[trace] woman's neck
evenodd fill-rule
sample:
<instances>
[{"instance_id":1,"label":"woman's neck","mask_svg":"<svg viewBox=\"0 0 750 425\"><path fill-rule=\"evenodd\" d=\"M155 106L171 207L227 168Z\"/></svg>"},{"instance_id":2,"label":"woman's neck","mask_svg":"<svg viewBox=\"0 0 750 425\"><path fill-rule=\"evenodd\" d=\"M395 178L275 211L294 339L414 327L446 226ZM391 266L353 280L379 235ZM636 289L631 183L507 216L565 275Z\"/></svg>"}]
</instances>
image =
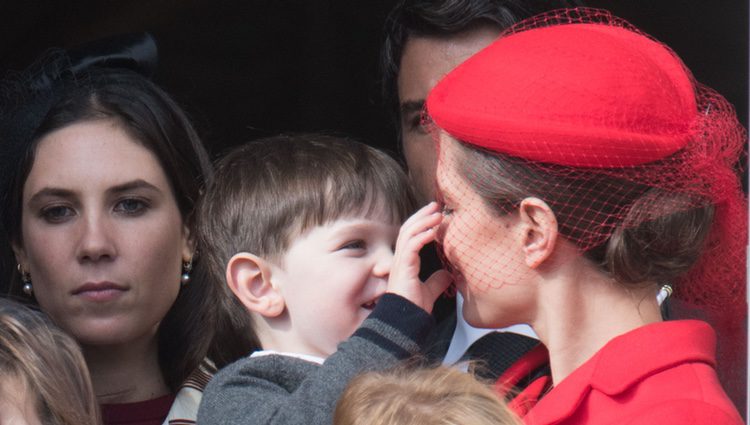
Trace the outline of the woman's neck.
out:
<instances>
[{"instance_id":1,"label":"woman's neck","mask_svg":"<svg viewBox=\"0 0 750 425\"><path fill-rule=\"evenodd\" d=\"M163 377L158 360L158 342L155 334L148 337L118 345L84 345L83 350L90 373L94 390L100 404L121 404L148 400L168 394L170 391Z\"/></svg>"},{"instance_id":2,"label":"woman's neck","mask_svg":"<svg viewBox=\"0 0 750 425\"><path fill-rule=\"evenodd\" d=\"M653 285L636 288L628 288L585 265L573 265L565 271L556 275L555 279L545 282L539 298L540 307L537 311L541 312L532 326L549 350L553 382L557 384L590 358L608 342L614 338L644 325L662 320L659 307L656 301L656 290Z\"/></svg>"}]
</instances>

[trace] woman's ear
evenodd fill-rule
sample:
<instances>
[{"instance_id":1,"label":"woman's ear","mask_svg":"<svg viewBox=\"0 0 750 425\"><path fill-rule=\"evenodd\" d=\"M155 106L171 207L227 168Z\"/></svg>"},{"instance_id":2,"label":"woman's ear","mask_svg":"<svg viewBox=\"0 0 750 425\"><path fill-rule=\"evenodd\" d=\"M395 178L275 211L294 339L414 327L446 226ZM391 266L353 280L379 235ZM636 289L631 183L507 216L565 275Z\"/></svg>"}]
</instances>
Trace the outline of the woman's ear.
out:
<instances>
[{"instance_id":1,"label":"woman's ear","mask_svg":"<svg viewBox=\"0 0 750 425\"><path fill-rule=\"evenodd\" d=\"M15 257L17 263L23 265L27 264L27 259L25 251L21 245L17 242L13 241L11 243L11 247Z\"/></svg>"},{"instance_id":2,"label":"woman's ear","mask_svg":"<svg viewBox=\"0 0 750 425\"><path fill-rule=\"evenodd\" d=\"M251 311L269 318L276 317L282 314L285 309L285 302L282 296L272 283L271 278L271 265L265 260L252 254L243 252L235 255L229 260L226 270L226 278L228 286L241 303Z\"/></svg>"},{"instance_id":3,"label":"woman's ear","mask_svg":"<svg viewBox=\"0 0 750 425\"><path fill-rule=\"evenodd\" d=\"M554 213L547 203L537 198L530 197L522 200L519 207L519 216L524 228L525 235L523 241L523 247L526 265L531 268L536 268L551 256L554 250L558 234L558 224Z\"/></svg>"},{"instance_id":4,"label":"woman's ear","mask_svg":"<svg viewBox=\"0 0 750 425\"><path fill-rule=\"evenodd\" d=\"M183 241L182 258L184 262L188 262L192 260L195 254L195 247L196 243L188 227L183 225Z\"/></svg>"}]
</instances>

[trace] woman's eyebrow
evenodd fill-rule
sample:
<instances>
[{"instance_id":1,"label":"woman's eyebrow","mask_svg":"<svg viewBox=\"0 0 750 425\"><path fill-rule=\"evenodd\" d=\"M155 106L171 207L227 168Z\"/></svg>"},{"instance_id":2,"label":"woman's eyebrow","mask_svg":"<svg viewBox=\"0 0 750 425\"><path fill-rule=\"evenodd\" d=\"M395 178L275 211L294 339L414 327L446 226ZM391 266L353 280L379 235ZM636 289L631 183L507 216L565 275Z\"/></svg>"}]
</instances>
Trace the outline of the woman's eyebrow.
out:
<instances>
[{"instance_id":1,"label":"woman's eyebrow","mask_svg":"<svg viewBox=\"0 0 750 425\"><path fill-rule=\"evenodd\" d=\"M75 191L57 187L44 187L32 195L29 199L29 204L33 204L40 201L40 199L47 197L51 197L68 199L75 198L77 195ZM108 189L107 192L116 194L137 189L144 189L160 193L162 192L158 187L141 179L137 179L121 184L120 184Z\"/></svg>"},{"instance_id":2,"label":"woman's eyebrow","mask_svg":"<svg viewBox=\"0 0 750 425\"><path fill-rule=\"evenodd\" d=\"M44 187L31 196L29 200L29 204L33 204L34 202L38 202L42 198L46 197L67 198L71 198L75 197L75 192L71 190L55 187Z\"/></svg>"},{"instance_id":3,"label":"woman's eyebrow","mask_svg":"<svg viewBox=\"0 0 750 425\"><path fill-rule=\"evenodd\" d=\"M161 191L158 187L142 179L136 179L131 181L120 184L112 187L107 190L107 192L116 194L133 190L138 189L144 189L153 191L161 193Z\"/></svg>"}]
</instances>

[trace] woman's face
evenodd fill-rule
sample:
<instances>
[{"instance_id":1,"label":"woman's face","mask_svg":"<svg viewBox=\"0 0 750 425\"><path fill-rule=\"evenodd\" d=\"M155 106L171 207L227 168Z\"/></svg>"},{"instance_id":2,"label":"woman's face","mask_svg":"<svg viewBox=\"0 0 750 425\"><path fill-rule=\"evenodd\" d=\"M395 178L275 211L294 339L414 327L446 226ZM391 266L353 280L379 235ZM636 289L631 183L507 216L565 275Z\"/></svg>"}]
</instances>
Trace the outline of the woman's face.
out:
<instances>
[{"instance_id":1,"label":"woman's face","mask_svg":"<svg viewBox=\"0 0 750 425\"><path fill-rule=\"evenodd\" d=\"M39 141L33 165L23 188L21 245L14 248L19 262L30 274L35 298L42 309L83 345L102 345L128 343L137 339L154 337L159 324L176 299L180 285L181 263L191 255L187 232L182 223L180 212L166 176L155 155L132 138L112 120L97 120L76 123L52 132Z\"/></svg>"},{"instance_id":2,"label":"woman's face","mask_svg":"<svg viewBox=\"0 0 750 425\"><path fill-rule=\"evenodd\" d=\"M468 323L477 327L503 327L528 321L532 297L532 286L527 283L530 272L524 261L523 246L523 227L516 213L500 215L490 209L484 201L469 184L464 176L459 174L459 164L464 160L457 142L445 135L441 140L437 174L438 196L444 204L444 219L439 232L439 236L445 258L450 266L456 286L464 298L463 314Z\"/></svg>"}]
</instances>

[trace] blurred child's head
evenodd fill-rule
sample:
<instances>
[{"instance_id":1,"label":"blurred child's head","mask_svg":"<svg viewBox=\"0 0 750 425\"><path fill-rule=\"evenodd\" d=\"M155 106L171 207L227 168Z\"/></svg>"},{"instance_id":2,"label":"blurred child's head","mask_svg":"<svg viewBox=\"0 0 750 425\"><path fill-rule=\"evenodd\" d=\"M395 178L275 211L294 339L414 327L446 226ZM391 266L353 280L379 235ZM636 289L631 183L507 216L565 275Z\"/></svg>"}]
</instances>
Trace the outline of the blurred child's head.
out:
<instances>
[{"instance_id":1,"label":"blurred child's head","mask_svg":"<svg viewBox=\"0 0 750 425\"><path fill-rule=\"evenodd\" d=\"M87 368L79 347L71 338L53 325L42 315L12 301L0 298L0 423L17 423L67 425L79 424L92 425L99 423L98 406L91 384Z\"/></svg>"},{"instance_id":2,"label":"blurred child's head","mask_svg":"<svg viewBox=\"0 0 750 425\"><path fill-rule=\"evenodd\" d=\"M207 191L199 209L200 238L213 280L225 287L224 292L236 309L238 301L253 314L255 328L263 348L325 357L335 351L337 344L350 336L369 313L385 290L395 243L400 225L414 209L413 195L402 168L385 153L351 140L323 135L276 136L250 143L235 149L218 162L214 183Z\"/></svg>"},{"instance_id":3,"label":"blurred child's head","mask_svg":"<svg viewBox=\"0 0 750 425\"><path fill-rule=\"evenodd\" d=\"M333 425L397 425L420 424L445 425L513 425L521 423L507 408L490 387L476 380L473 375L461 372L455 368L441 367L427 369L408 369L403 367L385 372L369 372L358 376L351 381L339 400L334 415Z\"/></svg>"}]
</instances>

